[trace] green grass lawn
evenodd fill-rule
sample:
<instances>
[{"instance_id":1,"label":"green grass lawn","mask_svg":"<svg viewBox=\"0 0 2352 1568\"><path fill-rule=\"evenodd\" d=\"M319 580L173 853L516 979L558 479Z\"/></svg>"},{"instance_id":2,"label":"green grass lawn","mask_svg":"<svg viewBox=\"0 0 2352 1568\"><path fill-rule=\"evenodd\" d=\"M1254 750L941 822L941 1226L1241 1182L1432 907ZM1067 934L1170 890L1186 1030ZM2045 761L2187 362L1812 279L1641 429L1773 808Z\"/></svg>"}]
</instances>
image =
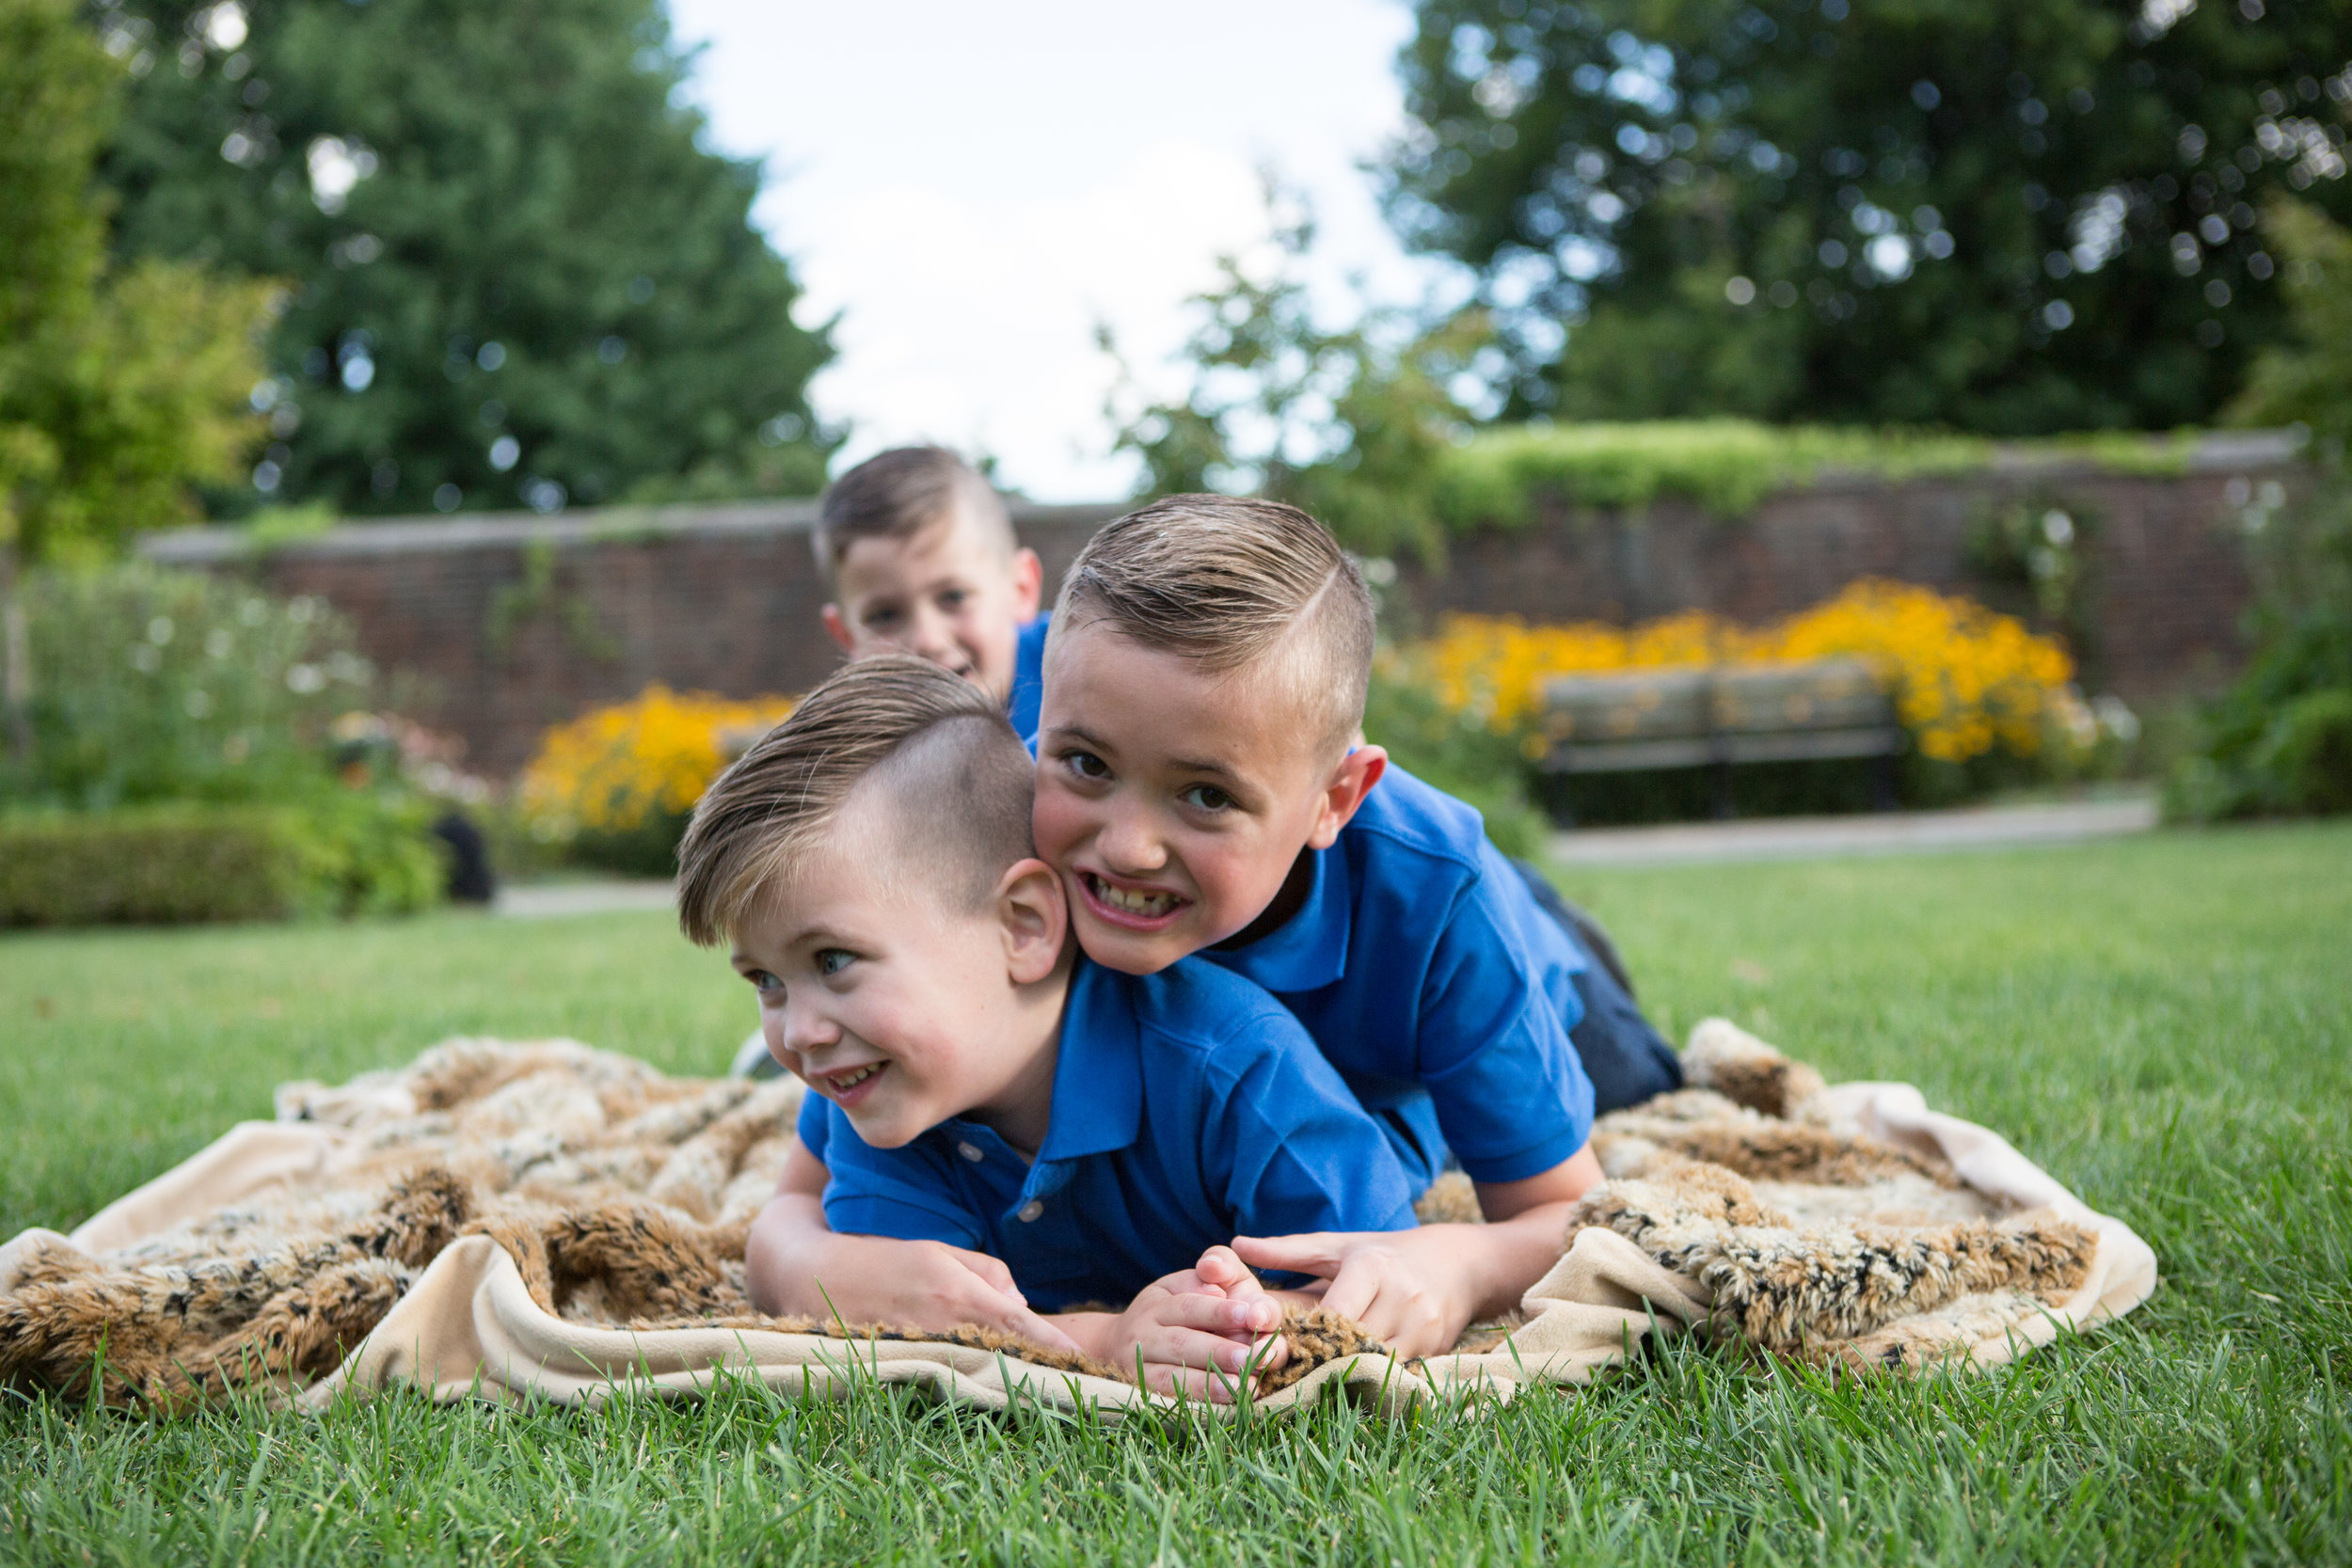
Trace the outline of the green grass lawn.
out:
<instances>
[{"instance_id":1,"label":"green grass lawn","mask_svg":"<svg viewBox=\"0 0 2352 1568\"><path fill-rule=\"evenodd\" d=\"M1675 1346L1585 1390L1536 1394L1485 1420L1380 1421L1341 1408L1235 1429L985 1417L867 1389L843 1404L790 1402L744 1387L690 1407L634 1402L601 1413L433 1406L405 1394L312 1418L248 1410L153 1421L0 1393L0 1561L261 1563L348 1560L553 1561L932 1560L1239 1561L2352 1561L2352 828L2248 829L2021 853L1571 875L1565 884L1616 932L1661 1028L1724 1012L1837 1077L1907 1078L1938 1107L1989 1124L2156 1248L2166 1283L2134 1318L1993 1376L1857 1385ZM0 1236L32 1223L65 1228L243 1117L267 1117L272 1083L396 1064L447 1034L571 1035L684 1071L719 1071L753 1017L745 987L652 914L510 923L453 914L392 925L0 939Z\"/></svg>"}]
</instances>

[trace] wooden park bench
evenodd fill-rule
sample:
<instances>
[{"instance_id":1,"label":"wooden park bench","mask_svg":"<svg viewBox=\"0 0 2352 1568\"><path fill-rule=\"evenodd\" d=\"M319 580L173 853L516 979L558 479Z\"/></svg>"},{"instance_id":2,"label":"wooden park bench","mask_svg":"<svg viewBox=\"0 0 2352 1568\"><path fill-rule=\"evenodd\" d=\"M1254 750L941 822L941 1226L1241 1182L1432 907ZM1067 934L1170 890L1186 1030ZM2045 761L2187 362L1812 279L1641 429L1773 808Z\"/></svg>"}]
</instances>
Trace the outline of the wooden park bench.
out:
<instances>
[{"instance_id":1,"label":"wooden park bench","mask_svg":"<svg viewBox=\"0 0 2352 1568\"><path fill-rule=\"evenodd\" d=\"M1858 659L1804 663L1665 669L1556 678L1545 686L1544 732L1548 745L1538 766L1548 772L1569 775L1706 768L1715 769L1717 815L1732 816L1730 768L1740 765L1826 759L1878 758L1877 795L1883 810L1894 806L1893 761L1906 744L1890 697L1871 666Z\"/></svg>"}]
</instances>

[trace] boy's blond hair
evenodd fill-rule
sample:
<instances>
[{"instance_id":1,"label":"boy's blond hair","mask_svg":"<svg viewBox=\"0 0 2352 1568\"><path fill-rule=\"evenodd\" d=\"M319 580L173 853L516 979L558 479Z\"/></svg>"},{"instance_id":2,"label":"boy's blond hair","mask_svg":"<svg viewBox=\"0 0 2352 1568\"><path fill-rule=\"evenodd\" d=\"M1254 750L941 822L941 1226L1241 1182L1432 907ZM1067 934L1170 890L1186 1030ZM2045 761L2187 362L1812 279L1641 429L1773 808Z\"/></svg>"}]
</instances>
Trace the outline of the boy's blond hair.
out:
<instances>
[{"instance_id":1,"label":"boy's blond hair","mask_svg":"<svg viewBox=\"0 0 2352 1568\"><path fill-rule=\"evenodd\" d=\"M845 473L824 493L812 540L818 566L831 583L851 544L862 538L909 539L949 515L959 503L997 541L1009 558L1018 546L1005 501L982 475L954 452L935 445L894 449L876 454Z\"/></svg>"},{"instance_id":2,"label":"boy's blond hair","mask_svg":"<svg viewBox=\"0 0 2352 1568\"><path fill-rule=\"evenodd\" d=\"M1327 528L1298 508L1269 500L1189 493L1157 500L1105 526L1087 543L1065 578L1052 623L1052 640L1098 620L1147 648L1186 657L1212 673L1263 665L1289 689L1325 750L1337 753L1351 741L1361 725L1375 640L1375 605L1360 573Z\"/></svg>"},{"instance_id":3,"label":"boy's blond hair","mask_svg":"<svg viewBox=\"0 0 2352 1568\"><path fill-rule=\"evenodd\" d=\"M886 790L898 856L942 885L968 911L982 907L1008 867L1031 853L1032 761L997 705L977 688L927 661L908 656L882 656L853 662L830 676L713 784L697 804L679 849L679 920L688 937L706 946L736 932L765 891L823 840L855 792L869 780Z\"/></svg>"}]
</instances>

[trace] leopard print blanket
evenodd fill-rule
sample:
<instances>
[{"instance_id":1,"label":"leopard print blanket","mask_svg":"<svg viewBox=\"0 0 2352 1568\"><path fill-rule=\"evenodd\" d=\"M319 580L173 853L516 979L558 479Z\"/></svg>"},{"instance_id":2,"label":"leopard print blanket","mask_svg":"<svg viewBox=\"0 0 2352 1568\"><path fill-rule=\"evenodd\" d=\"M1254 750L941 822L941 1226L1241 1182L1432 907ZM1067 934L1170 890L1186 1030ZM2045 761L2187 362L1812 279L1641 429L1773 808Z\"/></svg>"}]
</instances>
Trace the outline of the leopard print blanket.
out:
<instances>
[{"instance_id":1,"label":"leopard print blanket","mask_svg":"<svg viewBox=\"0 0 2352 1568\"><path fill-rule=\"evenodd\" d=\"M162 1411L219 1402L246 1389L284 1399L421 1380L439 1392L600 1399L632 1378L691 1392L724 1369L831 1389L866 1372L993 1404L1018 1394L1121 1405L1148 1400L1120 1370L976 1328L942 1335L761 1316L744 1292L744 1236L779 1178L801 1091L794 1081L684 1080L577 1043L457 1039L344 1085L284 1085L275 1123L248 1123L67 1235L36 1228L0 1247L0 1383ZM1990 1132L1931 1113L1902 1085L1824 1085L1818 1074L1725 1022L1710 1020L1683 1053L1689 1088L1599 1119L1593 1144L1609 1180L1581 1201L1562 1238L1563 1259L1510 1322L1477 1326L1452 1354L1401 1367L1354 1324L1325 1312L1291 1315L1288 1361L1251 1390L1260 1402L1292 1402L1330 1383L1382 1405L1470 1387L1507 1396L1522 1383L1582 1381L1649 1332L1700 1332L1777 1356L1877 1370L1985 1365L2136 1305L2154 1285L2153 1255L2124 1226L2093 1212ZM1474 1196L1456 1176L1423 1198L1423 1220L1476 1220Z\"/></svg>"}]
</instances>

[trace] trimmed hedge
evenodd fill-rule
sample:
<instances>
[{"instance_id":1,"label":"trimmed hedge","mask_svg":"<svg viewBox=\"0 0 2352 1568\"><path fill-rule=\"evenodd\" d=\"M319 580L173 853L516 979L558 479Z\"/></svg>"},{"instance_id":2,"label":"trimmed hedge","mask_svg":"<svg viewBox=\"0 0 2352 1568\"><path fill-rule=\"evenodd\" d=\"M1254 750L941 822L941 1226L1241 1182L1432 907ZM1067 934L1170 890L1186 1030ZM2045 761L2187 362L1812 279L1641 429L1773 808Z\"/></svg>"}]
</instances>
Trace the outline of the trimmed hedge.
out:
<instances>
[{"instance_id":1,"label":"trimmed hedge","mask_svg":"<svg viewBox=\"0 0 2352 1568\"><path fill-rule=\"evenodd\" d=\"M95 814L0 816L0 928L125 923L174 924L410 911L437 900L446 872L433 842L403 819L367 801L356 800L321 813L270 806L176 803Z\"/></svg>"}]
</instances>

